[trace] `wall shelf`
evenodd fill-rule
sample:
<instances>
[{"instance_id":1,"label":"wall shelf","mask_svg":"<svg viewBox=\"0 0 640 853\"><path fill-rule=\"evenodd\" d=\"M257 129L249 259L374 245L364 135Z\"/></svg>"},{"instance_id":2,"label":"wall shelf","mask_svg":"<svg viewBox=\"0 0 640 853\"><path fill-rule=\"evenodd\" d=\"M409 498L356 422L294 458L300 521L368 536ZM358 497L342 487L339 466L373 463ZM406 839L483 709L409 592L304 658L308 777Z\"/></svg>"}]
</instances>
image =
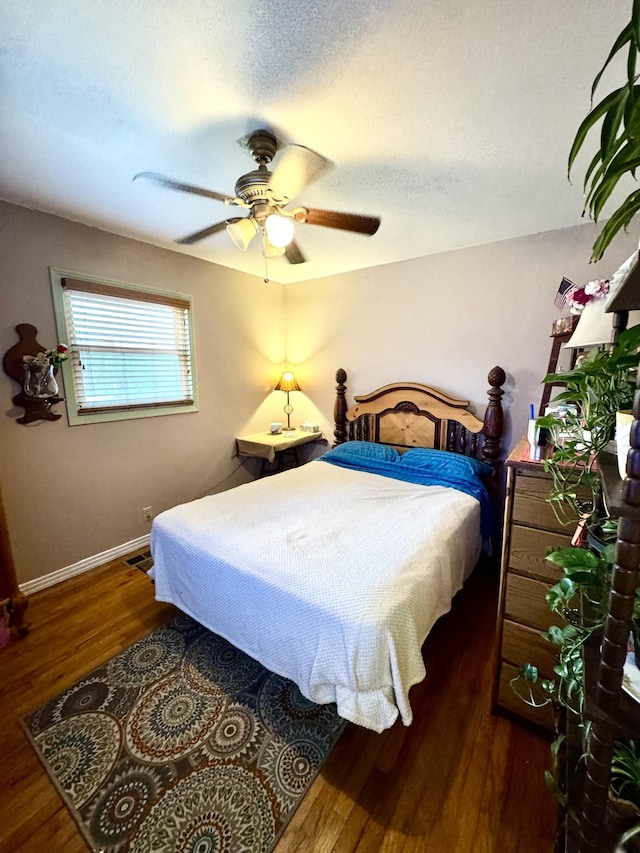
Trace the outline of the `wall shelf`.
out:
<instances>
[{"instance_id":1,"label":"wall shelf","mask_svg":"<svg viewBox=\"0 0 640 853\"><path fill-rule=\"evenodd\" d=\"M37 341L38 330L34 325L24 323L15 327L20 339L15 345L6 352L3 361L4 372L20 385L20 391L12 397L13 404L24 408L24 414L17 418L17 423L24 425L39 421L55 421L60 419L61 415L52 411L53 406L64 401L63 397L55 395L37 397L28 395L24 389L24 356L34 356L47 350Z\"/></svg>"}]
</instances>

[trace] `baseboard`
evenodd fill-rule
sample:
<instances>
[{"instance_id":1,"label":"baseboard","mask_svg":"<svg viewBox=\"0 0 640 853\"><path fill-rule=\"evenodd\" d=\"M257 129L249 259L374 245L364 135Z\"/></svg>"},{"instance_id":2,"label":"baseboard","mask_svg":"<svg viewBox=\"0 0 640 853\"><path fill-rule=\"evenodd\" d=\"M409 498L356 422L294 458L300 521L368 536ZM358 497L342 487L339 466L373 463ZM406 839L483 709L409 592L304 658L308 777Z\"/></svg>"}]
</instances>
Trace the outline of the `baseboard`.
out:
<instances>
[{"instance_id":1,"label":"baseboard","mask_svg":"<svg viewBox=\"0 0 640 853\"><path fill-rule=\"evenodd\" d=\"M98 554L84 559L76 563L58 570L49 574L20 584L20 591L27 596L41 590L56 584L141 548L148 546L150 541L150 533Z\"/></svg>"}]
</instances>

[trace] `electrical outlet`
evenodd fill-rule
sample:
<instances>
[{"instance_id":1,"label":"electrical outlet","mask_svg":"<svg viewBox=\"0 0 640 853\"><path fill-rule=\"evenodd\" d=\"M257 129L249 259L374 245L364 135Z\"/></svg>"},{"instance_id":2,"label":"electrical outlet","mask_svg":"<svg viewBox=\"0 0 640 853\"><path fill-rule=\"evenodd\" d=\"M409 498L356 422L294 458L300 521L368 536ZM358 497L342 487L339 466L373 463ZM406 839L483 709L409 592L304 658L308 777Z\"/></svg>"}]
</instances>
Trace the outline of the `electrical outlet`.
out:
<instances>
[{"instance_id":1,"label":"electrical outlet","mask_svg":"<svg viewBox=\"0 0 640 853\"><path fill-rule=\"evenodd\" d=\"M151 506L147 506L142 508L143 517L145 522L150 523L152 522L152 508Z\"/></svg>"}]
</instances>

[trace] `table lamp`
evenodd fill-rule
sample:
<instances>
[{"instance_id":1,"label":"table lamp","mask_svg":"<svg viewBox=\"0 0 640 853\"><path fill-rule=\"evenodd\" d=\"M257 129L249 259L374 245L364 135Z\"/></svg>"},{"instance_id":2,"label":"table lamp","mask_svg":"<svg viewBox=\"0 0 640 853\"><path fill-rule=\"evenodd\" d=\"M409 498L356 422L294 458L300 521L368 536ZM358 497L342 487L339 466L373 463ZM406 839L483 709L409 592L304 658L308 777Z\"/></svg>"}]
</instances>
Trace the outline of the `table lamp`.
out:
<instances>
[{"instance_id":1,"label":"table lamp","mask_svg":"<svg viewBox=\"0 0 640 853\"><path fill-rule=\"evenodd\" d=\"M274 390L282 391L286 392L287 397L287 401L284 407L284 411L287 416L287 426L282 429L288 431L296 430L294 426L293 428L290 423L290 416L293 410L293 409L290 403L289 395L291 391L300 391L301 389L295 377L291 371L284 371L277 383Z\"/></svg>"},{"instance_id":2,"label":"table lamp","mask_svg":"<svg viewBox=\"0 0 640 853\"><path fill-rule=\"evenodd\" d=\"M612 342L614 332L613 325L614 315L605 311L607 301L603 298L591 300L585 305L579 318L578 323L570 339L564 346L568 348L584 349Z\"/></svg>"}]
</instances>

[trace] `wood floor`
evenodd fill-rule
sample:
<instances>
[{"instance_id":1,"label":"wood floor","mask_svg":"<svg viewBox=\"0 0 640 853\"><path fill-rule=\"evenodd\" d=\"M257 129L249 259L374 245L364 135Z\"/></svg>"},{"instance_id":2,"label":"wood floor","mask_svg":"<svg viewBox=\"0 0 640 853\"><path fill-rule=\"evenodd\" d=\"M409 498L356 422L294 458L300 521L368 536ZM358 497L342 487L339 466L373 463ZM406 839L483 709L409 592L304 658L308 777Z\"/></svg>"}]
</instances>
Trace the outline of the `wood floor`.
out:
<instances>
[{"instance_id":1,"label":"wood floor","mask_svg":"<svg viewBox=\"0 0 640 853\"><path fill-rule=\"evenodd\" d=\"M492 573L478 569L455 600L453 611L437 623L425 646L428 677L410 693L415 719L409 728L398 723L381 736L349 724L279 842L275 853L380 853L553 853L556 811L542 777L549 764L549 743L544 737L507 718L491 714L492 649L498 581ZM29 635L0 651L0 853L85 853L85 843L18 724L21 717L171 617L172 607L154 602L152 586L144 574L118 560L31 596L27 613L32 626Z\"/></svg>"}]
</instances>

